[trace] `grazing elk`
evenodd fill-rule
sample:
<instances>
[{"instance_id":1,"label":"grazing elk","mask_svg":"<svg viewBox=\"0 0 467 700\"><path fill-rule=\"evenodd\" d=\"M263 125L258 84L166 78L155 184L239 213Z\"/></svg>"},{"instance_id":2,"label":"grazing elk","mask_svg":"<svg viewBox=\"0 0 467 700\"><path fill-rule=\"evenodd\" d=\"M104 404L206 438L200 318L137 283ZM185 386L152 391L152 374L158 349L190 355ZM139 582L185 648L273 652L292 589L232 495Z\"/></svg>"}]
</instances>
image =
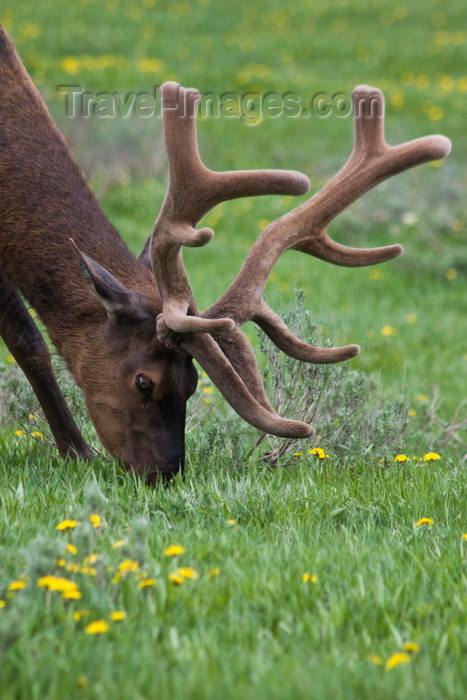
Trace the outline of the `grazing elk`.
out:
<instances>
[{"instance_id":1,"label":"grazing elk","mask_svg":"<svg viewBox=\"0 0 467 700\"><path fill-rule=\"evenodd\" d=\"M309 425L277 416L266 397L252 349L239 327L248 320L256 322L285 353L306 362L338 362L358 354L358 345L329 349L316 348L298 340L263 300L263 290L274 263L285 250L295 249L340 266L359 266L380 263L400 255L402 248L396 245L372 249L352 249L330 240L325 227L348 205L384 179L423 162L446 156L451 145L443 136L424 137L392 148L385 143L383 131L383 96L377 89L359 85L353 95L355 135L353 152L341 171L309 200L267 226L250 251L239 274L221 299L199 315L183 266L182 246L203 246L214 234L209 228L194 229L203 216L218 203L235 198L265 194L303 195L310 185L305 175L290 171L212 172L202 164L197 149L195 117L198 94L169 81L161 87L164 135L169 163L169 182L166 196L152 234L138 260L131 254L99 206L6 34L0 31L0 334L30 382L50 425L60 454L86 459L91 456L53 376L48 349L25 306L20 294L34 307L83 392L91 418L103 445L126 465L154 481L159 475L168 476L183 468L185 407L198 382L192 359L196 359L238 414L258 429L284 437L306 437L314 432Z\"/></svg>"}]
</instances>

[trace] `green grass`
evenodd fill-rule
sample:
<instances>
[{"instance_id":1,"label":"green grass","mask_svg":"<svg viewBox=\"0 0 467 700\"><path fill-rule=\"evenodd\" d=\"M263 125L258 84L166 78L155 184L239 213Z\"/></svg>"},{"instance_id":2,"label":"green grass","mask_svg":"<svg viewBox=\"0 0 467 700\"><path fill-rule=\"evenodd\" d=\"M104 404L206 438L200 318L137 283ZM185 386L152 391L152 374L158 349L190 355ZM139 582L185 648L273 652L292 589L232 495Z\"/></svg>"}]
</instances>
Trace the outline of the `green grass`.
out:
<instances>
[{"instance_id":1,"label":"green grass","mask_svg":"<svg viewBox=\"0 0 467 700\"><path fill-rule=\"evenodd\" d=\"M447 443L445 429L466 393L465 290L467 272L465 170L466 31L464 3L411 0L398 4L361 0L227 3L206 0L19 3L3 0L0 16L110 217L134 252L141 250L163 199L166 177L160 119L69 120L56 86L76 83L91 91L142 91L171 78L206 92L294 92L305 101L315 92L347 92L363 81L383 89L387 102L387 136L390 144L438 131L453 139L453 152L440 167L422 166L377 188L339 217L330 230L338 241L357 246L403 243L405 255L376 269L341 269L296 253L287 253L272 274L267 293L273 305L290 312L299 286L324 335L337 343L358 342L363 350L350 366L379 381L388 406L403 392L412 413L399 450L413 457L435 449L442 460L395 462L388 440L358 445L350 454L343 445L325 446L331 458L318 461L307 453L314 443L289 450L283 466L268 470L257 460L265 446L250 455L257 436L252 429L231 419L217 397L213 411L187 436L188 473L167 488L148 489L102 456L91 466L60 461L48 448L13 432L26 426L4 410L0 423L0 601L0 695L3 700L202 698L269 698L457 700L464 697L467 611L465 426ZM343 164L352 147L352 120L329 117L265 119L254 127L239 119L206 119L199 124L200 147L208 166L217 169L275 167L299 169L310 176L313 192ZM227 202L206 217L217 234L210 246L185 252L186 265L200 308L205 308L225 290L265 220L275 219L294 205L289 197ZM74 602L37 586L40 576L54 574L75 580L83 596ZM387 670L386 661L409 641L420 645L407 664ZM180 566L191 566L199 575L176 586L168 577ZM112 582L119 565L127 559L138 561L139 571ZM0 390L11 372L6 349L0 345ZM87 624L104 618L110 629L98 636L85 633ZM169 544L180 544L187 550L176 561L163 555ZM67 517L81 521L77 527L60 533L55 526ZM98 554L94 574L82 569L89 554ZM7 587L27 576L27 587L12 594ZM142 572L155 579L155 585L139 589ZM103 526L91 528L90 514L99 513ZM439 407L434 418L429 407L437 390ZM121 623L109 619L114 610L126 611ZM433 519L433 525L415 526L421 517ZM78 548L75 555L65 549L70 541ZM316 582L301 580L304 573L316 576ZM65 568L78 562L80 571Z\"/></svg>"}]
</instances>

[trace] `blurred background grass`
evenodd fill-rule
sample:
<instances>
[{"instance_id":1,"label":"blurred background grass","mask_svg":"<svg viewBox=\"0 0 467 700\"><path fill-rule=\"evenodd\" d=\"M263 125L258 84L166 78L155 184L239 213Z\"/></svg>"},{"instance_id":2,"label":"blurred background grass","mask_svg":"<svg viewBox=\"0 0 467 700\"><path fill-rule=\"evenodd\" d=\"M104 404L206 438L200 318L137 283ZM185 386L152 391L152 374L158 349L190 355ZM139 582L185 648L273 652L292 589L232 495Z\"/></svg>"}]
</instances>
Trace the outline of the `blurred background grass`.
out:
<instances>
[{"instance_id":1,"label":"blurred background grass","mask_svg":"<svg viewBox=\"0 0 467 700\"><path fill-rule=\"evenodd\" d=\"M303 289L317 319L336 343L358 342L363 353L353 361L355 367L380 375L385 391L396 396L404 384L413 409L437 388L446 417L465 396L467 361L465 323L467 260L465 225L467 58L464 2L410 0L402 3L343 0L334 3L300 0L288 5L277 0L224 2L212 0L119 0L33 3L3 0L0 18L92 184L106 212L134 251L139 252L151 229L164 195L167 167L161 139L160 117L68 119L57 86L74 84L93 92L148 92L168 78L213 94L258 92L295 93L306 103L315 92L350 92L359 82L375 85L386 93L386 136L391 144L438 131L453 139L453 151L446 163L423 166L381 185L352 206L331 227L331 235L342 243L361 246L400 242L406 247L403 257L377 268L341 269L297 253L287 253L273 271L267 292L275 306L293 304L295 286ZM278 167L302 170L310 177L314 192L344 163L352 147L352 120L331 115L326 118L266 118L254 126L239 118L204 119L199 125L200 150L207 165L214 169ZM185 257L199 307L205 308L226 288L263 225L292 207L292 198L268 197L227 203L216 208L206 219L216 232L215 240L204 249L187 251ZM0 360L8 355L2 347Z\"/></svg>"}]
</instances>

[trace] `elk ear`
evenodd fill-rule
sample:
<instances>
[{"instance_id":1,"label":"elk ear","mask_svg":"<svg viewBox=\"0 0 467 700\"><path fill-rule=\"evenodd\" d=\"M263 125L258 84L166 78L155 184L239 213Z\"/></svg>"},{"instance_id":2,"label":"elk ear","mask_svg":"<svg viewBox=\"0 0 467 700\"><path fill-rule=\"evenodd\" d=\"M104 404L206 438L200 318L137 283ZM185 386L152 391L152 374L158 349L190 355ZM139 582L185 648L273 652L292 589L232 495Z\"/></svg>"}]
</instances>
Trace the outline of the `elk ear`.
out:
<instances>
[{"instance_id":1,"label":"elk ear","mask_svg":"<svg viewBox=\"0 0 467 700\"><path fill-rule=\"evenodd\" d=\"M105 308L109 315L115 318L130 317L135 318L139 317L141 311L136 299L137 293L127 289L121 282L102 266L91 258L79 250L74 241L70 239L74 247L77 254L84 280L91 291L99 300Z\"/></svg>"},{"instance_id":2,"label":"elk ear","mask_svg":"<svg viewBox=\"0 0 467 700\"><path fill-rule=\"evenodd\" d=\"M150 249L151 245L152 235L147 240L143 249L138 258L139 262L149 269L152 273L153 268Z\"/></svg>"}]
</instances>

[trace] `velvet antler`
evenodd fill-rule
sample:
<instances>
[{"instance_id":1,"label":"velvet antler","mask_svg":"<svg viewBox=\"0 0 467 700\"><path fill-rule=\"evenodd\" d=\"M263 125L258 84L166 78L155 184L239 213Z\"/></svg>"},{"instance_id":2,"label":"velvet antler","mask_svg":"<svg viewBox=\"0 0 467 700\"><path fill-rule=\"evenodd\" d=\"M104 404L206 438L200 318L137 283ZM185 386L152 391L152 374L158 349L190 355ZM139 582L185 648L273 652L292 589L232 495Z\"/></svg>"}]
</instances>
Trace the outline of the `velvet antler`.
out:
<instances>
[{"instance_id":1,"label":"velvet antler","mask_svg":"<svg viewBox=\"0 0 467 700\"><path fill-rule=\"evenodd\" d=\"M163 301L163 311L158 322L158 339L173 347L178 345L197 360L233 408L247 421L261 430L280 436L295 438L310 436L314 430L306 424L282 418L275 413L266 396L253 351L239 326L249 320L255 321L284 352L305 362L336 362L354 357L360 350L356 344L337 348L316 348L296 338L279 317L263 300L264 287L275 262L287 250L297 250L341 266L364 266L383 262L400 255L403 249L398 245L369 249L358 249L342 246L331 239L326 232L327 225L351 203L384 179L421 163L442 158L450 152L450 141L442 136L429 136L392 147L384 141L384 98L379 90L366 86L356 87L353 94L354 120L354 147L348 162L323 188L306 202L267 226L251 249L238 275L225 294L199 317L183 266L181 245L198 246L208 243L214 233L209 229L195 230L194 225L216 204L232 198L263 194L303 194L308 188L308 180L303 174L287 171L248 171L215 173L205 168L199 157L196 141L195 112L199 93L168 82L162 88L164 131L170 169L169 186L163 206L154 228L151 246L152 263Z\"/></svg>"}]
</instances>

